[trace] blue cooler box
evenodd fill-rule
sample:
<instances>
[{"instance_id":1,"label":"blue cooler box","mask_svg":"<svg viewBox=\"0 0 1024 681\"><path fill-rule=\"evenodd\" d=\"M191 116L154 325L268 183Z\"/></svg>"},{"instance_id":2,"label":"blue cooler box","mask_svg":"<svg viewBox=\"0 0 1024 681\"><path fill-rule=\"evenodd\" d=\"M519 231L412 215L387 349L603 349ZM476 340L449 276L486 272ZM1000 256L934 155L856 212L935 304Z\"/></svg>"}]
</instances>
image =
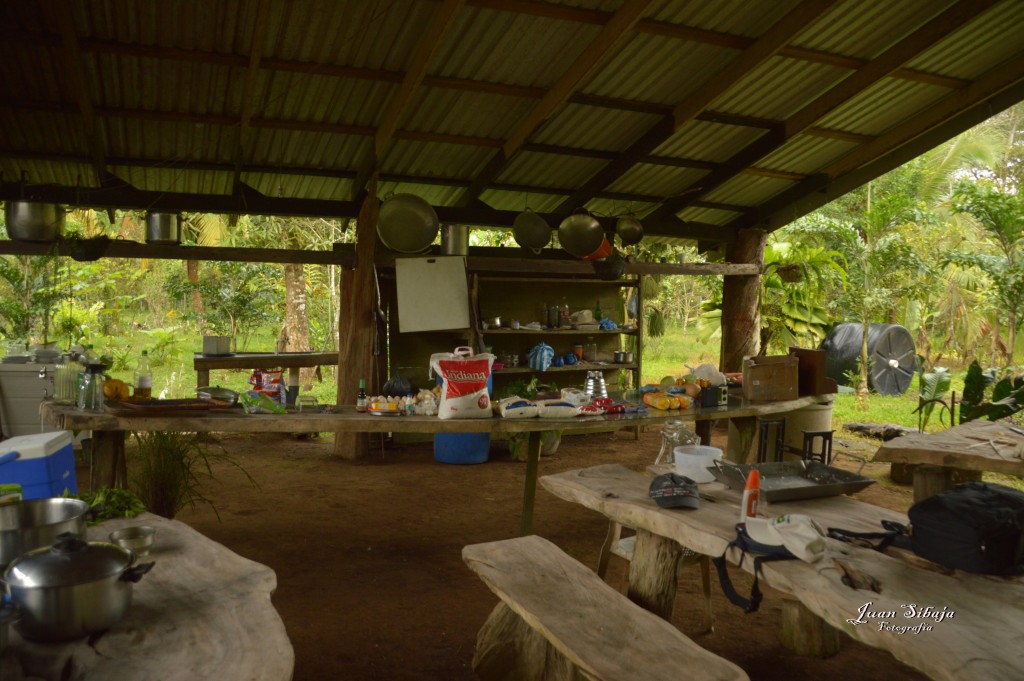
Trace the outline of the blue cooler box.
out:
<instances>
[{"instance_id":1,"label":"blue cooler box","mask_svg":"<svg viewBox=\"0 0 1024 681\"><path fill-rule=\"evenodd\" d=\"M13 452L21 454L18 458L0 465L0 482L21 484L23 500L63 496L65 489L72 493L78 493L76 480L71 431L56 431L9 438L0 443L0 457Z\"/></svg>"}]
</instances>

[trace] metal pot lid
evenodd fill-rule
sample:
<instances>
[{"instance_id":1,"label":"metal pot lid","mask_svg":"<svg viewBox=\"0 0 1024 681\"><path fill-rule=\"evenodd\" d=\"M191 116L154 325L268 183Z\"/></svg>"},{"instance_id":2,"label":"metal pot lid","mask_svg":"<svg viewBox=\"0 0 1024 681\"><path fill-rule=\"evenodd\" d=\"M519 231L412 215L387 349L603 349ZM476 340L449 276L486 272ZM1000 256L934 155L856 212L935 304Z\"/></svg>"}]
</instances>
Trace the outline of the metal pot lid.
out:
<instances>
[{"instance_id":1,"label":"metal pot lid","mask_svg":"<svg viewBox=\"0 0 1024 681\"><path fill-rule=\"evenodd\" d=\"M10 586L27 588L72 586L89 583L121 575L134 561L135 557L133 553L114 544L105 542L89 542L70 534L64 534L55 545L34 550L22 555L10 563L4 572L3 578Z\"/></svg>"},{"instance_id":2,"label":"metal pot lid","mask_svg":"<svg viewBox=\"0 0 1024 681\"><path fill-rule=\"evenodd\" d=\"M518 245L536 251L547 246L552 237L552 230L544 219L531 210L529 208L515 217L513 224L513 237Z\"/></svg>"}]
</instances>

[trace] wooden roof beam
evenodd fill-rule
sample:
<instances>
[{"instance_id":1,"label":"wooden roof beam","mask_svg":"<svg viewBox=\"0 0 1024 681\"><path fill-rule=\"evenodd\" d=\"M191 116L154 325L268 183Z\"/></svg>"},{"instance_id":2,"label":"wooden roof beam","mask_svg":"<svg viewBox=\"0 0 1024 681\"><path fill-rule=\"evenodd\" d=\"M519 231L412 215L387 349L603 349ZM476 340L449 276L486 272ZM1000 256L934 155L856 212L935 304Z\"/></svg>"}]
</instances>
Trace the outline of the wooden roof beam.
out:
<instances>
[{"instance_id":1,"label":"wooden roof beam","mask_svg":"<svg viewBox=\"0 0 1024 681\"><path fill-rule=\"evenodd\" d=\"M779 20L735 59L709 78L674 109L671 116L665 116L610 163L589 179L586 183L559 205L555 212L564 213L583 206L599 191L607 187L630 170L642 158L647 156L673 136L681 127L703 112L728 90L776 53L832 7L837 0L816 0L798 5Z\"/></svg>"},{"instance_id":2,"label":"wooden roof beam","mask_svg":"<svg viewBox=\"0 0 1024 681\"><path fill-rule=\"evenodd\" d=\"M64 72L69 79L82 120L82 126L96 183L101 185L108 181L108 173L104 156L105 145L102 131L97 125L97 118L90 97L81 49L72 21L70 9L58 0L48 0L44 6L45 12L57 27L60 35L61 49L64 59Z\"/></svg>"},{"instance_id":3,"label":"wooden roof beam","mask_svg":"<svg viewBox=\"0 0 1024 681\"><path fill-rule=\"evenodd\" d=\"M241 177L243 165L249 159L250 137L250 125L253 113L256 107L255 97L257 84L260 73L260 64L263 46L267 36L270 0L260 0L257 9L242 95L241 111L234 153L234 166L232 182L233 191L240 193L242 189Z\"/></svg>"},{"instance_id":4,"label":"wooden roof beam","mask_svg":"<svg viewBox=\"0 0 1024 681\"><path fill-rule=\"evenodd\" d=\"M460 198L459 205L466 206L474 204L489 183L495 180L510 160L545 121L566 103L576 89L619 44L625 38L653 0L624 0L622 6L604 25L597 37L586 47L532 110L504 144L500 152L495 154L478 176L478 181L473 183Z\"/></svg>"},{"instance_id":5,"label":"wooden roof beam","mask_svg":"<svg viewBox=\"0 0 1024 681\"><path fill-rule=\"evenodd\" d=\"M814 123L889 75L900 66L933 46L945 37L958 30L995 4L996 0L960 0L884 51L860 70L854 73L820 96L806 105L785 122L784 130L779 133L769 132L735 154L717 170L708 174L679 196L669 199L652 214L661 220L673 215L703 197L761 159L782 146L788 139L811 128Z\"/></svg>"}]
</instances>

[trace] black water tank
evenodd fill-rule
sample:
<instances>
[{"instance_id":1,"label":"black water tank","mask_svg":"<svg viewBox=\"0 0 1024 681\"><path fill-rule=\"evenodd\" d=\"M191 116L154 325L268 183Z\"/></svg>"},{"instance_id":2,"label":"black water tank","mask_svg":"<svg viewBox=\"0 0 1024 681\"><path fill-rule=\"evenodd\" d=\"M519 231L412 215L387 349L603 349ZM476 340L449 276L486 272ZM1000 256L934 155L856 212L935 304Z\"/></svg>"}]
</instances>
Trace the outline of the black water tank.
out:
<instances>
[{"instance_id":1,"label":"black water tank","mask_svg":"<svg viewBox=\"0 0 1024 681\"><path fill-rule=\"evenodd\" d=\"M888 395L902 395L909 386L916 368L916 350L913 338L906 328L893 324L871 324L868 329L869 387L879 394ZM846 373L857 371L863 337L863 327L861 323L840 323L835 326L819 347L826 352L826 373L841 385L848 384Z\"/></svg>"}]
</instances>

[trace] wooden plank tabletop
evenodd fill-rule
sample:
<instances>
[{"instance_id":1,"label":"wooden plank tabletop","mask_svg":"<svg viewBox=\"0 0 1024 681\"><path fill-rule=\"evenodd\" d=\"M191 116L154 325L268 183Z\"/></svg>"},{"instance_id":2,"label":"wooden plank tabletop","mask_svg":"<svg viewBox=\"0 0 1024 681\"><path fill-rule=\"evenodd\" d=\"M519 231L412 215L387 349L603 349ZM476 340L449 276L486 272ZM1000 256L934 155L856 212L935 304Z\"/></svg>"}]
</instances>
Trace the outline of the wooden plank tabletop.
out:
<instances>
[{"instance_id":1,"label":"wooden plank tabletop","mask_svg":"<svg viewBox=\"0 0 1024 681\"><path fill-rule=\"evenodd\" d=\"M910 434L885 442L875 454L873 461L916 464L926 464L971 470L1003 473L1024 477L1024 432L1008 423L983 420L974 420L940 432Z\"/></svg>"},{"instance_id":2,"label":"wooden plank tabletop","mask_svg":"<svg viewBox=\"0 0 1024 681\"><path fill-rule=\"evenodd\" d=\"M270 600L278 582L273 569L244 558L180 522L145 513L137 518L113 520L88 528L87 537L94 541L106 541L110 532L126 525L148 525L157 528L152 552L139 562L155 561L155 567L133 587L133 603L124 619L102 634L74 642L41 644L25 641L13 630L0 662L3 679L28 677L56 681L68 678L67 670L74 669L74 678L83 681L137 681L144 678L165 681L191 681L195 679L245 679L253 681L291 681L295 655L282 621Z\"/></svg>"},{"instance_id":3,"label":"wooden plank tabletop","mask_svg":"<svg viewBox=\"0 0 1024 681\"><path fill-rule=\"evenodd\" d=\"M942 681L1015 681L1021 678L1024 662L1024 585L1020 581L956 572L950 575L926 569L904 559L829 539L825 557L814 565L797 560L765 563L761 575L771 587L796 598L814 614L858 641L889 651L899 660ZM610 519L666 537L709 557L721 555L734 535L739 512L734 493L712 483L702 486L701 509L660 509L648 497L649 476L616 465L607 465L540 477L541 485L558 497L596 510ZM844 496L772 504L772 513L803 513L816 518L824 525L854 530L878 530L881 517L906 522L906 517ZM845 586L839 563L874 577L881 592ZM924 608L946 613L943 619L920 614ZM738 607L726 615L744 617ZM750 572L752 560L745 560L742 567ZM738 553L729 557L736 564Z\"/></svg>"},{"instance_id":4,"label":"wooden plank tabletop","mask_svg":"<svg viewBox=\"0 0 1024 681\"><path fill-rule=\"evenodd\" d=\"M325 365L338 365L338 352L334 352L234 353L227 355L206 355L202 353L194 353L194 370L227 369L242 369L301 368Z\"/></svg>"},{"instance_id":5,"label":"wooden plank tabletop","mask_svg":"<svg viewBox=\"0 0 1024 681\"><path fill-rule=\"evenodd\" d=\"M440 419L435 416L378 416L356 412L354 407L340 407L333 413L246 414L241 407L193 413L140 415L82 411L70 405L59 405L51 401L43 401L40 406L41 418L61 429L76 430L127 431L244 432L383 432L456 433L463 432L516 433L556 430L574 433L601 432L617 427L627 428L636 425L657 425L674 418L689 422L749 417L767 413L783 413L822 402L825 398L811 396L789 401L753 403L738 401L726 407L702 408L668 411L650 410L645 414L617 414L568 418L533 419Z\"/></svg>"}]
</instances>

